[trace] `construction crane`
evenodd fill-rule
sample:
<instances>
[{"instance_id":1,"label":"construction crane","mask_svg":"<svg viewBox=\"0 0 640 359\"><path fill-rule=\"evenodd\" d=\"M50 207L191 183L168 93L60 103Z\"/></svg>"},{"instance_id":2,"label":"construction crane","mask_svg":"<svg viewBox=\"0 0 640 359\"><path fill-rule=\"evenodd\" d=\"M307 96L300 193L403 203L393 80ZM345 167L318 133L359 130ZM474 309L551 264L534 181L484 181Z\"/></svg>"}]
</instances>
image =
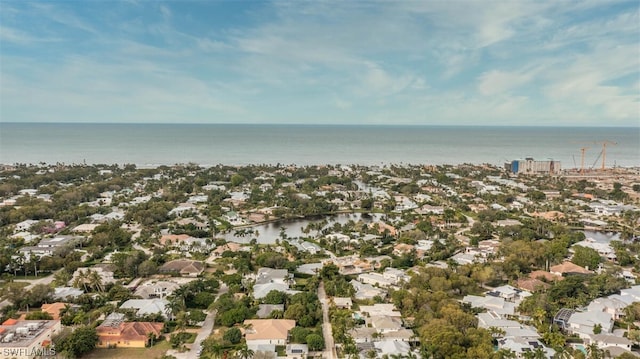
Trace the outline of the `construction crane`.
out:
<instances>
[{"instance_id":1,"label":"construction crane","mask_svg":"<svg viewBox=\"0 0 640 359\"><path fill-rule=\"evenodd\" d=\"M597 141L593 143L597 144L601 144L602 146L602 153L601 151L602 157L602 163L601 170L603 171L605 170L606 156L606 151L607 145L617 145L617 142L609 141L610 140L607 140L603 141Z\"/></svg>"},{"instance_id":2,"label":"construction crane","mask_svg":"<svg viewBox=\"0 0 640 359\"><path fill-rule=\"evenodd\" d=\"M581 149L580 147L581 153L581 163L580 174L583 175L584 175L584 164L585 154L586 150L590 148L591 147L582 147Z\"/></svg>"}]
</instances>

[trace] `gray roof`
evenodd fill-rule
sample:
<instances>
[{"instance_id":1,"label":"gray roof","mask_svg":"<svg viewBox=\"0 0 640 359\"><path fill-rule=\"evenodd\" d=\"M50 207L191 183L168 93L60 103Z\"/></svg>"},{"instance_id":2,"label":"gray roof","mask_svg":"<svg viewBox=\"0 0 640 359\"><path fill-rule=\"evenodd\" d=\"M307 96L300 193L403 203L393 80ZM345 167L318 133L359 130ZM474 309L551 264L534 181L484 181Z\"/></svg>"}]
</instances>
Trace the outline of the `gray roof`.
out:
<instances>
[{"instance_id":1,"label":"gray roof","mask_svg":"<svg viewBox=\"0 0 640 359\"><path fill-rule=\"evenodd\" d=\"M284 305L282 304L260 304L258 310L256 314L259 318L268 318L271 313L271 312L276 311L274 310L284 311Z\"/></svg>"}]
</instances>

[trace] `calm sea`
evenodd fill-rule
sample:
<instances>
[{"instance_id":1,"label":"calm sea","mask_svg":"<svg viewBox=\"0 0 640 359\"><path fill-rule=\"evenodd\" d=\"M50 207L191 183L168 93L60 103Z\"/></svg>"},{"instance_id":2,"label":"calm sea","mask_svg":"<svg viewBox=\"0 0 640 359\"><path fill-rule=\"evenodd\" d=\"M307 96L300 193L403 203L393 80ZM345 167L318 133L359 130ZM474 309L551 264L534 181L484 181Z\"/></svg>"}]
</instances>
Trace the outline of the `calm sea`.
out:
<instances>
[{"instance_id":1,"label":"calm sea","mask_svg":"<svg viewBox=\"0 0 640 359\"><path fill-rule=\"evenodd\" d=\"M442 126L362 126L304 125L142 124L35 124L0 123L0 163L40 163L135 164L141 167L191 162L206 166L221 164L236 165L259 164L359 164L366 165L389 164L440 164L487 163L499 165L509 160L528 157L561 160L563 169L580 167L581 148L585 146L585 167L601 167L602 141L616 142L607 146L606 166L640 166L640 128L464 127Z\"/></svg>"}]
</instances>

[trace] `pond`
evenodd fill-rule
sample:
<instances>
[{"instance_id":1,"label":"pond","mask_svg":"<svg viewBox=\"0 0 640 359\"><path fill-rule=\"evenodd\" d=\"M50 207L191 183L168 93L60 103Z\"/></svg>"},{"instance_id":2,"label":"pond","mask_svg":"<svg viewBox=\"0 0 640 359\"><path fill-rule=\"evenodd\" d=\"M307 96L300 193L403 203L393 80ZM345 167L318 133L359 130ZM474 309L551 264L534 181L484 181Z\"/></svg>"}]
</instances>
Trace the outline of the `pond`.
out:
<instances>
[{"instance_id":1,"label":"pond","mask_svg":"<svg viewBox=\"0 0 640 359\"><path fill-rule=\"evenodd\" d=\"M242 243L245 244L250 242L252 238L256 238L259 244L274 244L279 237L283 227L287 238L294 238L314 236L315 230L308 234L303 233L302 229L306 227L311 223L316 223L326 219L328 223L326 227L331 227L335 223L344 224L351 220L355 222L362 221L366 223L378 222L383 216L382 214L354 213L343 213L341 214L331 215L323 217L284 220L280 221L254 225L246 228L247 231L257 231L257 238L255 234L250 234L243 236L237 236L235 230L222 234L217 237L221 237L230 242Z\"/></svg>"},{"instance_id":2,"label":"pond","mask_svg":"<svg viewBox=\"0 0 640 359\"><path fill-rule=\"evenodd\" d=\"M604 232L588 230L583 230L585 231L582 231L585 235L586 238L590 238L595 240L596 242L603 243L609 243L613 240L621 240L620 237L620 233L616 232Z\"/></svg>"}]
</instances>

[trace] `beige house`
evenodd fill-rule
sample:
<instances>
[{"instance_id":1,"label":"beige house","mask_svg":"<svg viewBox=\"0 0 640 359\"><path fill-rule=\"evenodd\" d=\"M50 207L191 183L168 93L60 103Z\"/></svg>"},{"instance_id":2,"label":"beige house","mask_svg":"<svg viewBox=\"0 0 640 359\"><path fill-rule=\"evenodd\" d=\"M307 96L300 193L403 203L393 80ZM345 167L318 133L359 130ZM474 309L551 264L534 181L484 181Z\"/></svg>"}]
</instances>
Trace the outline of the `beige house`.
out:
<instances>
[{"instance_id":1,"label":"beige house","mask_svg":"<svg viewBox=\"0 0 640 359\"><path fill-rule=\"evenodd\" d=\"M202 262L191 260L173 260L162 265L159 269L159 273L176 273L182 276L191 277L196 277L202 273L205 268L205 264Z\"/></svg>"},{"instance_id":2,"label":"beige house","mask_svg":"<svg viewBox=\"0 0 640 359\"><path fill-rule=\"evenodd\" d=\"M283 345L287 344L288 332L296 325L295 320L279 319L255 319L251 320L245 320L244 324L247 328L245 331L246 342L248 347L255 351L259 347L263 345L275 344L276 345Z\"/></svg>"}]
</instances>

